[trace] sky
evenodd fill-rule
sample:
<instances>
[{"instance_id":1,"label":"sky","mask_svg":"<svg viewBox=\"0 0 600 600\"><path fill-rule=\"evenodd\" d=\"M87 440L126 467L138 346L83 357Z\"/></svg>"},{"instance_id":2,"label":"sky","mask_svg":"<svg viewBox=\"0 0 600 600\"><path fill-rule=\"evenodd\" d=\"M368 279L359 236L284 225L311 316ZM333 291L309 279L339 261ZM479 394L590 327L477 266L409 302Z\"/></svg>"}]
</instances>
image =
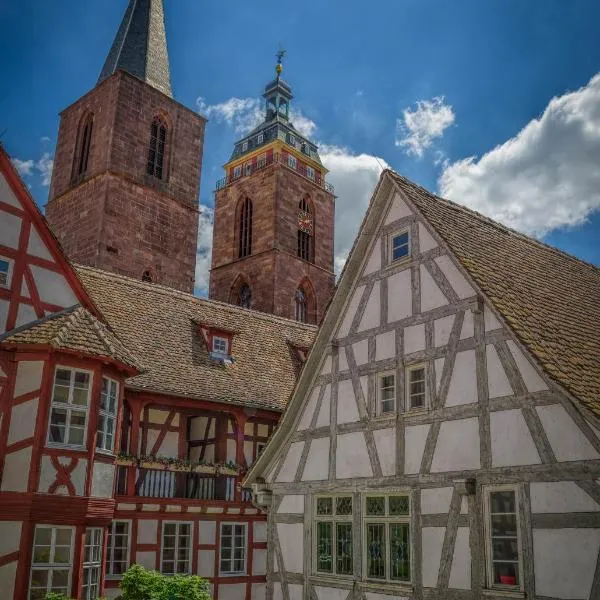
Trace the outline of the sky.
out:
<instances>
[{"instance_id":1,"label":"sky","mask_svg":"<svg viewBox=\"0 0 600 600\"><path fill-rule=\"evenodd\" d=\"M262 118L262 89L274 74L275 54L280 44L286 49L284 77L294 90L293 123L320 146L320 153L336 191L336 271L343 265L382 169L389 167L430 190L465 205L596 265L600 265L600 35L600 3L595 0L370 0L305 0L302 4L205 0L164 0L174 98L208 117L203 157L196 288L198 294L206 293L211 248L213 191L235 142ZM127 0L0 0L0 57L0 91L0 138L41 207L46 204L60 111L93 88L127 5Z\"/></svg>"}]
</instances>

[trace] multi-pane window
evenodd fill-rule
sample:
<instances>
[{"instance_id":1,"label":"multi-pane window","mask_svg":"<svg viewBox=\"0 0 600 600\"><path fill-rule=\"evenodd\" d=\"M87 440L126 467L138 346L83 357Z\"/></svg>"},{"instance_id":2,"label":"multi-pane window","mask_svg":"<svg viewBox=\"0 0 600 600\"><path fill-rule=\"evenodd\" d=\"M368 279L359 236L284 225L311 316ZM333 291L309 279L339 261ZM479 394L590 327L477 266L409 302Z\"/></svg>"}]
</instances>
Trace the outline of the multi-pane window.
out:
<instances>
[{"instance_id":1,"label":"multi-pane window","mask_svg":"<svg viewBox=\"0 0 600 600\"><path fill-rule=\"evenodd\" d=\"M246 152L248 149L248 143L246 140L242 145L242 152Z\"/></svg>"},{"instance_id":2,"label":"multi-pane window","mask_svg":"<svg viewBox=\"0 0 600 600\"><path fill-rule=\"evenodd\" d=\"M289 141L290 145L295 146L296 140L294 136L290 134L289 137Z\"/></svg>"},{"instance_id":3,"label":"multi-pane window","mask_svg":"<svg viewBox=\"0 0 600 600\"><path fill-rule=\"evenodd\" d=\"M234 523L221 523L220 540L220 574L225 575L236 575L245 573L246 554L246 524Z\"/></svg>"},{"instance_id":4,"label":"multi-pane window","mask_svg":"<svg viewBox=\"0 0 600 600\"><path fill-rule=\"evenodd\" d=\"M288 166L291 168L296 169L297 165L297 160L294 156L290 155L288 155Z\"/></svg>"},{"instance_id":5,"label":"multi-pane window","mask_svg":"<svg viewBox=\"0 0 600 600\"><path fill-rule=\"evenodd\" d=\"M76 166L77 168L76 172L77 176L83 175L87 172L91 145L91 141L93 125L93 115L88 115L81 131L81 135L79 145L79 153Z\"/></svg>"},{"instance_id":6,"label":"multi-pane window","mask_svg":"<svg viewBox=\"0 0 600 600\"><path fill-rule=\"evenodd\" d=\"M263 168L266 164L266 154L262 154L258 156L257 163L257 167L258 169Z\"/></svg>"},{"instance_id":7,"label":"multi-pane window","mask_svg":"<svg viewBox=\"0 0 600 600\"><path fill-rule=\"evenodd\" d=\"M262 132L258 134L257 139L257 145L259 145L263 143L264 139L264 135Z\"/></svg>"},{"instance_id":8,"label":"multi-pane window","mask_svg":"<svg viewBox=\"0 0 600 600\"><path fill-rule=\"evenodd\" d=\"M83 566L83 575L82 600L95 600L99 595L101 569L102 553L103 530L99 528L87 528L85 532Z\"/></svg>"},{"instance_id":9,"label":"multi-pane window","mask_svg":"<svg viewBox=\"0 0 600 600\"><path fill-rule=\"evenodd\" d=\"M252 215L253 211L252 202L249 198L245 198L242 202L239 218L239 238L238 257L241 258L251 255L252 251Z\"/></svg>"},{"instance_id":10,"label":"multi-pane window","mask_svg":"<svg viewBox=\"0 0 600 600\"><path fill-rule=\"evenodd\" d=\"M227 339L222 337L214 336L213 338L212 351L221 354L228 354L228 343Z\"/></svg>"},{"instance_id":11,"label":"multi-pane window","mask_svg":"<svg viewBox=\"0 0 600 600\"><path fill-rule=\"evenodd\" d=\"M313 167L307 166L306 169L306 176L312 180L316 179L315 178L315 171Z\"/></svg>"},{"instance_id":12,"label":"multi-pane window","mask_svg":"<svg viewBox=\"0 0 600 600\"><path fill-rule=\"evenodd\" d=\"M234 167L233 171L233 175L234 179L236 179L240 177L242 172L242 168L241 165L237 165L239 166Z\"/></svg>"},{"instance_id":13,"label":"multi-pane window","mask_svg":"<svg viewBox=\"0 0 600 600\"><path fill-rule=\"evenodd\" d=\"M167 129L164 123L156 117L151 124L150 140L147 165L147 173L159 179L163 179L163 170L166 142Z\"/></svg>"},{"instance_id":14,"label":"multi-pane window","mask_svg":"<svg viewBox=\"0 0 600 600\"><path fill-rule=\"evenodd\" d=\"M129 547L130 525L130 521L113 521L109 527L108 540L106 554L106 573L107 577L119 577L123 575L129 566Z\"/></svg>"},{"instance_id":15,"label":"multi-pane window","mask_svg":"<svg viewBox=\"0 0 600 600\"><path fill-rule=\"evenodd\" d=\"M246 176L250 175L252 172L252 163L250 162L244 164L244 171Z\"/></svg>"},{"instance_id":16,"label":"multi-pane window","mask_svg":"<svg viewBox=\"0 0 600 600\"><path fill-rule=\"evenodd\" d=\"M96 445L98 449L112 452L114 445L114 438L118 405L119 389L118 382L109 378L103 377L101 393Z\"/></svg>"},{"instance_id":17,"label":"multi-pane window","mask_svg":"<svg viewBox=\"0 0 600 600\"><path fill-rule=\"evenodd\" d=\"M52 403L48 436L48 442L79 446L84 446L87 411L89 402L91 373L74 369L58 367L55 374Z\"/></svg>"},{"instance_id":18,"label":"multi-pane window","mask_svg":"<svg viewBox=\"0 0 600 600\"><path fill-rule=\"evenodd\" d=\"M515 488L497 488L486 490L485 495L487 520L486 524L488 581L490 586L505 586L515 588L519 587L521 583L520 571L519 534L517 503L517 494Z\"/></svg>"},{"instance_id":19,"label":"multi-pane window","mask_svg":"<svg viewBox=\"0 0 600 600\"><path fill-rule=\"evenodd\" d=\"M406 368L407 404L408 410L416 410L426 408L427 404L427 393L426 370L425 365L416 365Z\"/></svg>"},{"instance_id":20,"label":"multi-pane window","mask_svg":"<svg viewBox=\"0 0 600 600\"><path fill-rule=\"evenodd\" d=\"M50 525L37 525L35 529L31 568L29 600L44 600L50 592L54 592L69 595L71 578L73 527L54 527Z\"/></svg>"},{"instance_id":21,"label":"multi-pane window","mask_svg":"<svg viewBox=\"0 0 600 600\"><path fill-rule=\"evenodd\" d=\"M8 288L10 285L10 281L12 269L12 261L3 257L0 257L0 287Z\"/></svg>"},{"instance_id":22,"label":"multi-pane window","mask_svg":"<svg viewBox=\"0 0 600 600\"><path fill-rule=\"evenodd\" d=\"M191 550L192 524L188 522L163 522L161 560L161 572L165 574L189 574L191 571Z\"/></svg>"},{"instance_id":23,"label":"multi-pane window","mask_svg":"<svg viewBox=\"0 0 600 600\"><path fill-rule=\"evenodd\" d=\"M390 413L395 411L396 386L395 381L395 373L384 373L379 376L378 396L379 398L378 409L380 414Z\"/></svg>"},{"instance_id":24,"label":"multi-pane window","mask_svg":"<svg viewBox=\"0 0 600 600\"><path fill-rule=\"evenodd\" d=\"M304 323L308 323L308 301L306 295L302 289L297 289L295 296L295 320Z\"/></svg>"},{"instance_id":25,"label":"multi-pane window","mask_svg":"<svg viewBox=\"0 0 600 600\"><path fill-rule=\"evenodd\" d=\"M410 561L410 502L407 494L392 494L390 495L365 495L364 500L364 511L363 516L364 530L362 544L364 560L364 572L367 579L395 581L410 581L411 576Z\"/></svg>"},{"instance_id":26,"label":"multi-pane window","mask_svg":"<svg viewBox=\"0 0 600 600\"><path fill-rule=\"evenodd\" d=\"M404 231L391 235L391 248L390 250L392 262L403 258L409 256L410 252L410 248L409 231Z\"/></svg>"},{"instance_id":27,"label":"multi-pane window","mask_svg":"<svg viewBox=\"0 0 600 600\"><path fill-rule=\"evenodd\" d=\"M352 496L316 496L315 501L314 512L315 516L314 521L314 572L319 573L342 575L351 575L353 571L353 501Z\"/></svg>"},{"instance_id":28,"label":"multi-pane window","mask_svg":"<svg viewBox=\"0 0 600 600\"><path fill-rule=\"evenodd\" d=\"M250 287L245 283L240 289L238 300L238 305L244 308L251 308L251 291Z\"/></svg>"}]
</instances>

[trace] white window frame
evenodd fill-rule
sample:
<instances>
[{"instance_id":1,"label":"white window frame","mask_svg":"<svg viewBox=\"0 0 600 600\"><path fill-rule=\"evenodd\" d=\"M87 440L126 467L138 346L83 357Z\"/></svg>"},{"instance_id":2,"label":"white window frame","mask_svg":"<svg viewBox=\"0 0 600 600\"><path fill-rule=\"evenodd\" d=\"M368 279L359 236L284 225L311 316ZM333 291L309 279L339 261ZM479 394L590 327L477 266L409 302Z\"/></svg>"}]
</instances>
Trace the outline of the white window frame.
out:
<instances>
[{"instance_id":1,"label":"white window frame","mask_svg":"<svg viewBox=\"0 0 600 600\"><path fill-rule=\"evenodd\" d=\"M248 523L243 522L221 521L219 529L219 554L218 558L219 568L219 575L223 577L230 577L243 576L247 574L248 544ZM244 529L244 544L243 548L244 552L243 563L243 571L226 571L222 570L222 566L223 534L223 526L242 526ZM234 560L235 543L234 545L235 534L233 531L232 534L231 558L226 560L229 560L231 566L233 565L235 558Z\"/></svg>"},{"instance_id":2,"label":"white window frame","mask_svg":"<svg viewBox=\"0 0 600 600\"><path fill-rule=\"evenodd\" d=\"M312 180L315 180L315 169L312 167L307 165L306 169L307 177Z\"/></svg>"},{"instance_id":3,"label":"white window frame","mask_svg":"<svg viewBox=\"0 0 600 600\"><path fill-rule=\"evenodd\" d=\"M483 490L484 512L485 550L486 576L487 587L491 589L503 590L524 591L523 581L522 546L521 519L521 515L519 511L520 491L519 486L514 484L505 484L503 485L484 486ZM515 514L517 529L517 544L518 558L517 562L518 570L518 585L495 584L493 580L492 537L491 533L491 495L495 492L505 492L510 491L515 494Z\"/></svg>"},{"instance_id":4,"label":"white window frame","mask_svg":"<svg viewBox=\"0 0 600 600\"><path fill-rule=\"evenodd\" d=\"M56 365L54 373L52 392L52 399L48 419L47 446L58 447L85 448L87 444L87 432L89 420L89 415L91 395L93 387L93 372L88 370L73 367L66 365ZM52 412L55 407L67 411L67 418L65 422L65 431L64 442L52 441L50 438L51 430ZM87 403L85 406L72 403L74 386L74 374L79 372L89 374L87 397ZM71 372L71 376L67 403L54 401L54 393L56 385L56 379L58 370L66 370ZM70 430L71 415L73 411L85 413L83 440L81 444L68 443L68 439Z\"/></svg>"},{"instance_id":5,"label":"white window frame","mask_svg":"<svg viewBox=\"0 0 600 600\"><path fill-rule=\"evenodd\" d=\"M244 165L244 172L245 176L249 176L252 172L252 162L246 162Z\"/></svg>"},{"instance_id":6,"label":"white window frame","mask_svg":"<svg viewBox=\"0 0 600 600\"><path fill-rule=\"evenodd\" d=\"M192 571L193 538L194 532L194 524L190 521L163 521L161 533L160 562L160 572L166 575L174 575L179 574L190 575ZM170 573L164 573L164 549L165 527L168 525L176 525L174 556L174 561L166 561L174 563L174 572ZM180 547L180 527L184 525L189 525L189 538L188 555L187 568L184 574L177 571L178 565L181 561L177 558Z\"/></svg>"},{"instance_id":7,"label":"white window frame","mask_svg":"<svg viewBox=\"0 0 600 600\"><path fill-rule=\"evenodd\" d=\"M297 169L297 161L296 157L291 154L288 154L288 166L293 169Z\"/></svg>"},{"instance_id":8,"label":"white window frame","mask_svg":"<svg viewBox=\"0 0 600 600\"><path fill-rule=\"evenodd\" d=\"M414 547L413 534L414 533L412 495L410 491L398 489L384 492L378 491L363 492L361 500L361 526L362 530L361 543L361 552L364 581L401 585L409 585L413 580L414 562L420 558L414 556ZM409 562L409 579L392 579L390 575L391 561L390 553L391 547L389 541L389 525L394 523L408 524ZM385 571L385 578L370 577L367 572L368 564L368 558L366 550L367 539L367 527L369 523L380 523L385 525L385 544L386 548ZM389 497L402 496L408 498L408 515L389 516ZM384 497L386 516L373 516L367 515L366 505L368 497Z\"/></svg>"},{"instance_id":9,"label":"white window frame","mask_svg":"<svg viewBox=\"0 0 600 600\"><path fill-rule=\"evenodd\" d=\"M115 385L116 393L114 408L114 412L103 408L103 401L104 391L102 385L99 409L99 417L104 417L104 428L101 428L101 418L98 419L96 446L96 450L100 452L113 453L115 442L117 417L119 408L120 387L118 381L110 377L102 376L102 384L108 381L109 391L112 383ZM108 448L106 441L107 436L106 425L111 420L113 424L112 433L112 442ZM101 439L102 445L97 445Z\"/></svg>"},{"instance_id":10,"label":"white window frame","mask_svg":"<svg viewBox=\"0 0 600 600\"><path fill-rule=\"evenodd\" d=\"M430 391L428 381L428 363L417 363L405 367L405 399L406 401L405 412L416 412L428 410L430 403ZM424 377L425 397L423 406L413 407L412 405L410 388L411 378L411 372L421 369L424 369Z\"/></svg>"},{"instance_id":11,"label":"white window frame","mask_svg":"<svg viewBox=\"0 0 600 600\"><path fill-rule=\"evenodd\" d=\"M34 534L32 548L30 574L28 592L28 598L31 598L31 590L33 575L33 571L48 571L48 582L46 588L46 595L52 591L52 583L54 571L58 571L69 570L66 594L68 597L71 591L73 560L73 549L75 538L75 527L69 526L39 524L34 527ZM36 531L39 529L51 529L50 555L48 563L35 563L34 560L36 544L35 543ZM71 533L69 551L69 563L58 563L54 562L56 547L56 533L58 529L70 530Z\"/></svg>"},{"instance_id":12,"label":"white window frame","mask_svg":"<svg viewBox=\"0 0 600 600\"><path fill-rule=\"evenodd\" d=\"M387 372L378 373L377 378L377 403L376 412L377 416L385 416L393 414L397 412L397 394L396 383L397 379L395 371L385 371ZM393 406L392 410L383 412L383 390L382 386L384 377L392 376L394 380L393 386L394 390L393 401Z\"/></svg>"},{"instance_id":13,"label":"white window frame","mask_svg":"<svg viewBox=\"0 0 600 600\"><path fill-rule=\"evenodd\" d=\"M219 354L225 355L229 355L229 341L227 338L220 336L213 336L212 341L212 352ZM222 342L224 345L224 351L216 347Z\"/></svg>"},{"instance_id":14,"label":"white window frame","mask_svg":"<svg viewBox=\"0 0 600 600\"><path fill-rule=\"evenodd\" d=\"M248 142L246 141L242 143L242 152L246 152L248 149Z\"/></svg>"},{"instance_id":15,"label":"white window frame","mask_svg":"<svg viewBox=\"0 0 600 600\"><path fill-rule=\"evenodd\" d=\"M295 136L290 134L289 137L289 144L295 147L296 141Z\"/></svg>"},{"instance_id":16,"label":"white window frame","mask_svg":"<svg viewBox=\"0 0 600 600\"><path fill-rule=\"evenodd\" d=\"M126 557L125 561L126 569L130 566L131 537L132 525L132 520L118 519L110 522L107 539L106 554L105 560L106 568L106 579L122 579L122 574L114 574L114 566L115 534L115 525L118 523L127 523L127 532L126 536L127 540L125 550L126 548Z\"/></svg>"},{"instance_id":17,"label":"white window frame","mask_svg":"<svg viewBox=\"0 0 600 600\"><path fill-rule=\"evenodd\" d=\"M241 177L242 171L242 166L240 165L238 165L234 167L233 172L233 178L236 179L240 177Z\"/></svg>"},{"instance_id":18,"label":"white window frame","mask_svg":"<svg viewBox=\"0 0 600 600\"><path fill-rule=\"evenodd\" d=\"M97 527L88 527L85 531L84 539L83 558L82 598L82 600L96 600L99 596L101 584L103 551L104 545L104 529ZM86 581L87 577L91 577L92 572L97 571L97 577L95 585L95 593L93 593L93 587L91 581ZM86 545L88 532L91 536L91 543ZM93 555L87 557L88 548ZM99 538L96 544L94 539L95 535ZM93 554L95 548L98 553L96 557Z\"/></svg>"},{"instance_id":19,"label":"white window frame","mask_svg":"<svg viewBox=\"0 0 600 600\"><path fill-rule=\"evenodd\" d=\"M6 273L6 281L3 283L0 279L0 288L10 289L11 284L12 280L12 275L14 267L14 260L5 256L0 255L0 260L8 263L8 267Z\"/></svg>"},{"instance_id":20,"label":"white window frame","mask_svg":"<svg viewBox=\"0 0 600 600\"><path fill-rule=\"evenodd\" d=\"M262 132L257 135L257 145L262 144L264 140L264 135Z\"/></svg>"},{"instance_id":21,"label":"white window frame","mask_svg":"<svg viewBox=\"0 0 600 600\"><path fill-rule=\"evenodd\" d=\"M350 574L337 574L337 523L349 523L353 526L351 527L353 544L356 534L354 526L354 516L357 510L360 510L360 506L357 507L352 494L344 493L337 494L320 494L313 496L311 509L313 516L312 571L315 576L328 577L334 577L342 579L353 578L354 567ZM331 537L332 549L331 553L332 559L332 571L318 571L318 524L323 522L332 524L332 533ZM336 502L338 498L349 498L352 500L352 514L348 515L337 515ZM318 499L330 498L332 502L332 515L317 515L317 507ZM354 545L352 551L352 559L354 563Z\"/></svg>"},{"instance_id":22,"label":"white window frame","mask_svg":"<svg viewBox=\"0 0 600 600\"><path fill-rule=\"evenodd\" d=\"M265 166L266 164L266 153L262 153L264 154L260 154L257 159L257 168L261 168Z\"/></svg>"},{"instance_id":23,"label":"white window frame","mask_svg":"<svg viewBox=\"0 0 600 600\"><path fill-rule=\"evenodd\" d=\"M410 228L403 228L393 232L389 235L388 248L389 258L388 263L391 265L395 265L404 261L408 261L411 257L411 243L412 241ZM394 259L393 256L394 238L407 233L407 245L408 253L404 256Z\"/></svg>"}]
</instances>

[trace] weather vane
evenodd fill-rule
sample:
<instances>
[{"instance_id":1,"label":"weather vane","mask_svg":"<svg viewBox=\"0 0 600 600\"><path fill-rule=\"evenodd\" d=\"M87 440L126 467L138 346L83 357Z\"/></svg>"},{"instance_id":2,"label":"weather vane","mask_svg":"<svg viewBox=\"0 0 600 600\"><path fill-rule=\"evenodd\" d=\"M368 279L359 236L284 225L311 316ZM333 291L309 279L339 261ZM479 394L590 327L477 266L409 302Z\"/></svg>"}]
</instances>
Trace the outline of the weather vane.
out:
<instances>
[{"instance_id":1,"label":"weather vane","mask_svg":"<svg viewBox=\"0 0 600 600\"><path fill-rule=\"evenodd\" d=\"M279 44L279 48L276 54L277 61L276 70L278 76L280 75L283 70L282 61L286 54L286 50L283 48L281 44Z\"/></svg>"}]
</instances>

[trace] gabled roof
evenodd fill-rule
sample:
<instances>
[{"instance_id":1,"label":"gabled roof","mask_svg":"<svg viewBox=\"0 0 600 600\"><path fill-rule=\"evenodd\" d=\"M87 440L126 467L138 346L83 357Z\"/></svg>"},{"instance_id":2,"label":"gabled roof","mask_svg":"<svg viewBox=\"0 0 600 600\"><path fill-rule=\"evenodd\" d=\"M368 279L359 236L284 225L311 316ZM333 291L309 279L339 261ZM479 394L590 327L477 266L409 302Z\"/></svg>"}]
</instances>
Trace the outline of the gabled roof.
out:
<instances>
[{"instance_id":1,"label":"gabled roof","mask_svg":"<svg viewBox=\"0 0 600 600\"><path fill-rule=\"evenodd\" d=\"M64 350L107 359L112 362L124 365L134 372L139 370L139 362L119 340L109 328L98 320L87 310L78 304L65 310L42 318L17 328L0 336L0 344L5 347L10 348L22 345L31 345L48 347L59 350Z\"/></svg>"},{"instance_id":2,"label":"gabled roof","mask_svg":"<svg viewBox=\"0 0 600 600\"><path fill-rule=\"evenodd\" d=\"M77 269L87 289L102 311L113 331L140 359L145 372L127 381L129 387L164 394L280 411L284 409L295 385L299 364L293 346L310 347L316 334L316 327L219 302L204 299L160 285L143 282L97 269L82 266ZM200 324L234 332L232 347L233 364L225 365L210 358L205 342L199 330Z\"/></svg>"}]
</instances>

